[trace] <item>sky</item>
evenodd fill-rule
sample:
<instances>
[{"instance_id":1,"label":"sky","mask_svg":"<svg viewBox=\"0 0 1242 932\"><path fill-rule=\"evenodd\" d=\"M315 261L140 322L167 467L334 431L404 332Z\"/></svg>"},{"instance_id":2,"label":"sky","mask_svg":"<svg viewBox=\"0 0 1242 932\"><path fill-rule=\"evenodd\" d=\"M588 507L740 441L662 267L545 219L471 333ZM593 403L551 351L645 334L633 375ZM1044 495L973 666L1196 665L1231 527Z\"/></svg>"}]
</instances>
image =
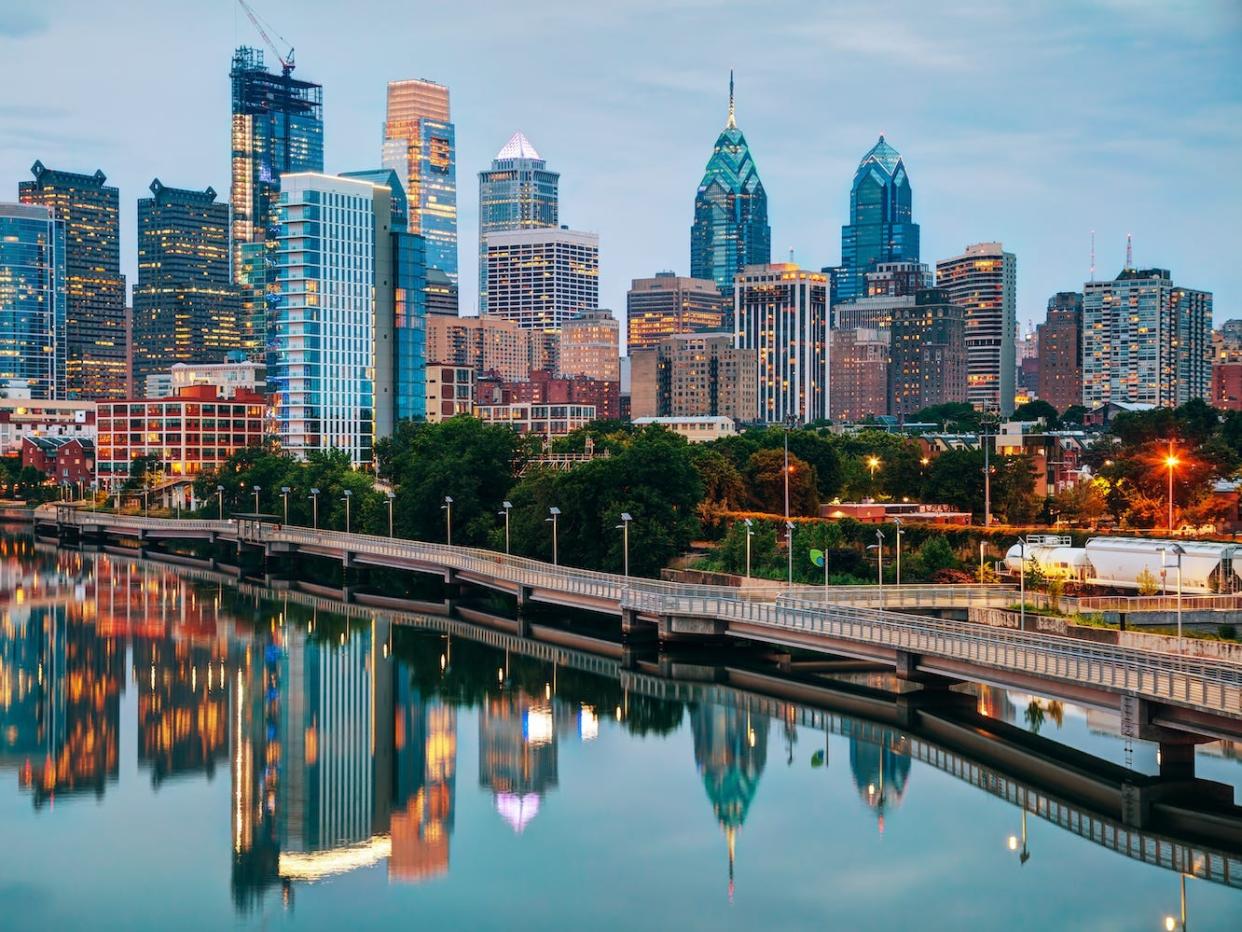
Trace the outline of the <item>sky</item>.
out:
<instances>
[{"instance_id":1,"label":"sky","mask_svg":"<svg viewBox=\"0 0 1242 932\"><path fill-rule=\"evenodd\" d=\"M881 133L903 154L911 181L924 262L959 254L968 243L998 240L1017 255L1019 325L1042 321L1049 295L1080 288L1090 273L1091 232L1095 230L1097 277L1113 277L1124 264L1126 234L1133 234L1135 266L1169 268L1178 284L1214 291L1216 322L1242 316L1242 2L1234 0L1140 0L876 2L653 0L418 3L363 0L252 0L260 15L296 48L297 76L324 85L326 171L360 170L378 165L386 81L421 76L449 85L456 128L462 312L476 309L478 173L518 128L561 175L560 222L601 235L601 305L623 314L629 281L667 268L687 275L694 192L726 116L728 71L736 69L738 117L767 190L774 259L816 268L838 263L850 185L858 161ZM234 0L0 0L0 200L12 200L36 158L53 168L103 172L122 190L122 269L133 279L136 202L156 176L169 186L229 191L229 62L235 45L263 43Z\"/></svg>"}]
</instances>

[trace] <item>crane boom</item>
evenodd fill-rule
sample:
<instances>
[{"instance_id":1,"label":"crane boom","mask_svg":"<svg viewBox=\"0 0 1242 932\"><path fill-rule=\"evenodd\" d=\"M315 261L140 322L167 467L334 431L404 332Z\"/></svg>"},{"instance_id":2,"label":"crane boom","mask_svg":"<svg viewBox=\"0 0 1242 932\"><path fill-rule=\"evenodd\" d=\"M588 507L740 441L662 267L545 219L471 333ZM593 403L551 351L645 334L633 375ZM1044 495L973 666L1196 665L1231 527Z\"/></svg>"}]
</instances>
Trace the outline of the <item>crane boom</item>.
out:
<instances>
[{"instance_id":1,"label":"crane boom","mask_svg":"<svg viewBox=\"0 0 1242 932\"><path fill-rule=\"evenodd\" d=\"M282 71L286 76L295 69L294 57L294 50L291 46L287 55L282 54L262 24L254 11L246 0L238 0L238 2L264 41L281 63Z\"/></svg>"}]
</instances>

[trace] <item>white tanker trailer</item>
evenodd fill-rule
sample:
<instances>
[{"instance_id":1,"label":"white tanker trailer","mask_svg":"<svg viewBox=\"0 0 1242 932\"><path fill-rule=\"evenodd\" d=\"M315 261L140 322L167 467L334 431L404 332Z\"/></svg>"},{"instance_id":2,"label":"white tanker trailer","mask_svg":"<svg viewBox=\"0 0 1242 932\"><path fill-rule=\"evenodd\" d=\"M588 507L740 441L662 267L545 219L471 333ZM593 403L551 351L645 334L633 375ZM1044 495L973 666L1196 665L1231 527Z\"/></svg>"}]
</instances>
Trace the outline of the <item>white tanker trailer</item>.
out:
<instances>
[{"instance_id":1,"label":"white tanker trailer","mask_svg":"<svg viewBox=\"0 0 1242 932\"><path fill-rule=\"evenodd\" d=\"M1141 589L1139 578L1146 570L1162 589L1173 590L1177 585L1178 556L1172 548L1181 547L1181 591L1188 594L1224 593L1242 591L1242 561L1238 545L1228 543L1113 537L1091 537L1083 548L1074 548L1069 537L1057 535L1030 535L1025 548L1027 565L1035 564L1045 576L1096 586L1135 590ZM1018 573L1022 560L1023 546L1015 543L1005 554L1005 566Z\"/></svg>"}]
</instances>

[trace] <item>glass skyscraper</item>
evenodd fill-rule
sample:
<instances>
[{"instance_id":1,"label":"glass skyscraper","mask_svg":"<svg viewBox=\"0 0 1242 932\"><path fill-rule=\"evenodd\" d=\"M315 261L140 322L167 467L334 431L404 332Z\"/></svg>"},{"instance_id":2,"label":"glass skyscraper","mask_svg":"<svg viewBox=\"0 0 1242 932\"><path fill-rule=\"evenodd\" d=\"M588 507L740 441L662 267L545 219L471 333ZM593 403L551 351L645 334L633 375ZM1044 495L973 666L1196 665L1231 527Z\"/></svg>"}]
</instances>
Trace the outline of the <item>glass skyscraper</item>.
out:
<instances>
[{"instance_id":1,"label":"glass skyscraper","mask_svg":"<svg viewBox=\"0 0 1242 932\"><path fill-rule=\"evenodd\" d=\"M771 260L770 229L768 222L766 195L746 140L736 123L732 79L731 73L727 124L718 138L695 196L695 217L691 232L691 274L693 278L714 280L723 294L733 294L734 277L748 265L767 264Z\"/></svg>"},{"instance_id":2,"label":"glass skyscraper","mask_svg":"<svg viewBox=\"0 0 1242 932\"><path fill-rule=\"evenodd\" d=\"M490 169L479 172L479 314L487 313L487 256L486 237L487 233L524 229L557 227L559 222L558 188L559 173L548 170L545 161L521 131L514 133L493 159Z\"/></svg>"},{"instance_id":3,"label":"glass skyscraper","mask_svg":"<svg viewBox=\"0 0 1242 932\"><path fill-rule=\"evenodd\" d=\"M431 81L412 79L388 83L387 108L382 157L382 166L395 170L403 183L409 208L408 232L424 237L428 269L437 269L444 273L456 289L458 280L455 129L451 119L448 88Z\"/></svg>"},{"instance_id":4,"label":"glass skyscraper","mask_svg":"<svg viewBox=\"0 0 1242 932\"><path fill-rule=\"evenodd\" d=\"M286 173L323 171L322 86L291 78L291 65L277 75L266 70L262 51L244 46L234 52L230 74L232 91L231 172L233 276L243 293L243 328L248 348L259 349L265 345L268 311L274 306L279 290L275 275L281 175Z\"/></svg>"},{"instance_id":5,"label":"glass skyscraper","mask_svg":"<svg viewBox=\"0 0 1242 932\"><path fill-rule=\"evenodd\" d=\"M43 206L0 203L0 393L14 388L36 399L59 399L65 397L66 332L66 247L65 224Z\"/></svg>"},{"instance_id":6,"label":"glass skyscraper","mask_svg":"<svg viewBox=\"0 0 1242 932\"><path fill-rule=\"evenodd\" d=\"M119 189L105 184L107 178L101 170L89 175L48 169L37 160L31 169L35 179L19 184L19 199L22 203L49 207L54 217L64 222L66 247L65 254L65 390L68 398L99 399L122 399L128 394L128 339L125 304L125 280L120 268Z\"/></svg>"},{"instance_id":7,"label":"glass skyscraper","mask_svg":"<svg viewBox=\"0 0 1242 932\"><path fill-rule=\"evenodd\" d=\"M218 202L213 188L197 191L166 187L156 178L150 186L152 197L139 199L137 208L138 278L133 294L134 370L135 386L140 386L147 375L168 370L171 364L223 362L229 352L244 349L245 341L240 323L241 297L230 278L229 231L230 205Z\"/></svg>"},{"instance_id":8,"label":"glass skyscraper","mask_svg":"<svg viewBox=\"0 0 1242 932\"><path fill-rule=\"evenodd\" d=\"M880 263L901 262L919 262L919 226L912 222L912 191L903 161L899 153L880 136L878 142L864 155L855 174L850 195L850 223L842 227L841 265L834 276L834 305L868 296L866 275Z\"/></svg>"}]
</instances>

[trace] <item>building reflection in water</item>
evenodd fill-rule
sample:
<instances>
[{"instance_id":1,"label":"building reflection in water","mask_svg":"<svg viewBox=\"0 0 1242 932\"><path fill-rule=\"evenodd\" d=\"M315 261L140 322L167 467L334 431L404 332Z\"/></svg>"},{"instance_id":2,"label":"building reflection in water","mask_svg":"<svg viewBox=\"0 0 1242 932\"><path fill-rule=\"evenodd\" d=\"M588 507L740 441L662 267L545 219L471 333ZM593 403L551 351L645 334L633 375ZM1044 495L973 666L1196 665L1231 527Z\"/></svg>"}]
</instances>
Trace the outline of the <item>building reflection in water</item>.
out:
<instances>
[{"instance_id":1,"label":"building reflection in water","mask_svg":"<svg viewBox=\"0 0 1242 932\"><path fill-rule=\"evenodd\" d=\"M557 723L550 697L533 697L518 689L485 698L479 717L479 785L492 791L495 808L516 833L521 833L536 815L544 795L558 784Z\"/></svg>"},{"instance_id":2,"label":"building reflection in water","mask_svg":"<svg viewBox=\"0 0 1242 932\"><path fill-rule=\"evenodd\" d=\"M725 834L728 850L728 892L731 900L734 890L734 867L737 835L745 820L766 764L770 721L767 716L752 714L749 710L719 706L694 705L690 712L695 760L715 816Z\"/></svg>"},{"instance_id":3,"label":"building reflection in water","mask_svg":"<svg viewBox=\"0 0 1242 932\"><path fill-rule=\"evenodd\" d=\"M395 766L394 801L391 819L391 856L389 862L389 879L405 882L415 882L446 874L450 863L450 838L454 824L457 736L456 709L437 699L424 697L407 676L399 676L396 688L396 703L393 742Z\"/></svg>"},{"instance_id":4,"label":"building reflection in water","mask_svg":"<svg viewBox=\"0 0 1242 932\"><path fill-rule=\"evenodd\" d=\"M872 728L862 724L857 733L849 735L849 760L851 773L861 799L876 815L878 831L884 832L886 812L899 807L904 797L911 768L911 759L908 737L885 728Z\"/></svg>"}]
</instances>

